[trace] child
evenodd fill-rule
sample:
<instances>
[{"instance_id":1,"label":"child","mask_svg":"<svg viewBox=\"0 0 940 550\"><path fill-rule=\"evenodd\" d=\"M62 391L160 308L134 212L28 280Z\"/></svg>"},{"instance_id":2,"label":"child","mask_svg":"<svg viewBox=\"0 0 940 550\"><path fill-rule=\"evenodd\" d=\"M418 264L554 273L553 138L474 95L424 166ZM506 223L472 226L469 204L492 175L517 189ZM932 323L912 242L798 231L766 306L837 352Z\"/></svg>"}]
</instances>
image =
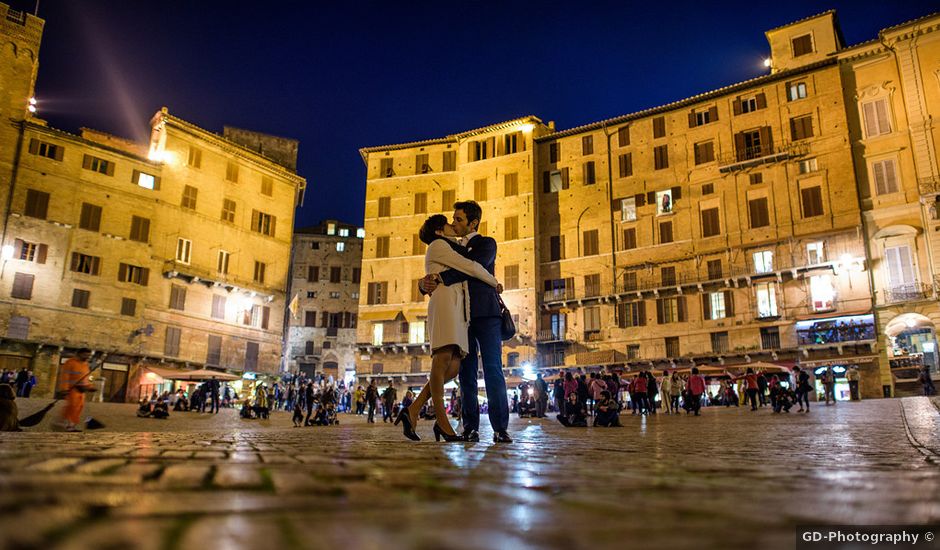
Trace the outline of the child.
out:
<instances>
[{"instance_id":1,"label":"child","mask_svg":"<svg viewBox=\"0 0 940 550\"><path fill-rule=\"evenodd\" d=\"M304 419L302 406L298 399L294 404L293 413L293 417L292 419L294 427L301 427Z\"/></svg>"}]
</instances>

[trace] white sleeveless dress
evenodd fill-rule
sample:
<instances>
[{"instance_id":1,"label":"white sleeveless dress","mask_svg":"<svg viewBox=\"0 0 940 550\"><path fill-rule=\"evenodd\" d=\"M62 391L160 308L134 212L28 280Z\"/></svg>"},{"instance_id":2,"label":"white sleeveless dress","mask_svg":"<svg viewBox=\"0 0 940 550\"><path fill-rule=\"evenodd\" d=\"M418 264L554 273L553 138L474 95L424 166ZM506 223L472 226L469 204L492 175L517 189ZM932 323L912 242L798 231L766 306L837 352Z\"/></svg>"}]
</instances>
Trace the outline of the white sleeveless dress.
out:
<instances>
[{"instance_id":1,"label":"white sleeveless dress","mask_svg":"<svg viewBox=\"0 0 940 550\"><path fill-rule=\"evenodd\" d=\"M440 284L431 295L428 307L427 325L432 351L448 345L457 345L460 349L462 357L469 351L468 336L469 314L470 310L469 295L466 281L448 286ZM452 268L484 282L494 287L498 284L498 280L481 265L462 256L441 239L437 239L429 245L426 252L426 274L439 273Z\"/></svg>"}]
</instances>

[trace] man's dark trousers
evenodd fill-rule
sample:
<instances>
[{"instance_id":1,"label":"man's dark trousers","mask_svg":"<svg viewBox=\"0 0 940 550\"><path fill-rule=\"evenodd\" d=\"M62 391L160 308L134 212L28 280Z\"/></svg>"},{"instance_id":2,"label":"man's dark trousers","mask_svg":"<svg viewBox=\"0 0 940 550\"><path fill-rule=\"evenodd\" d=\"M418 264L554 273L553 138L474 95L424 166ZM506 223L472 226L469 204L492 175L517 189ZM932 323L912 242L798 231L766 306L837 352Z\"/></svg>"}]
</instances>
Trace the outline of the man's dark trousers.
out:
<instances>
[{"instance_id":1,"label":"man's dark trousers","mask_svg":"<svg viewBox=\"0 0 940 550\"><path fill-rule=\"evenodd\" d=\"M505 379L502 371L501 354L501 317L478 317L471 319L469 330L469 353L462 361L459 376L462 398L462 419L464 430L478 430L480 421L477 383L478 361L477 357L478 351L482 360L485 386L488 404L488 415L493 431L504 431L508 430L509 410Z\"/></svg>"}]
</instances>

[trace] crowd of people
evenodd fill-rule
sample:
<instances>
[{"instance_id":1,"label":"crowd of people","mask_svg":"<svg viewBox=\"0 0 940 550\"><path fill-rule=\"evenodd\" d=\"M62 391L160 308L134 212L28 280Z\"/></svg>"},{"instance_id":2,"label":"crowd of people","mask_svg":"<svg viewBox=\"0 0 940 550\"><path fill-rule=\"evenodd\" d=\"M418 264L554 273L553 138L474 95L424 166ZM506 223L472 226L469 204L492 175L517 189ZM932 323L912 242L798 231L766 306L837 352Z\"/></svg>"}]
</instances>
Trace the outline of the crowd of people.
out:
<instances>
[{"instance_id":1,"label":"crowd of people","mask_svg":"<svg viewBox=\"0 0 940 550\"><path fill-rule=\"evenodd\" d=\"M4 370L0 371L0 384L9 384L14 388L16 397L29 398L33 388L37 385L37 380L32 371L24 367L18 371L8 370Z\"/></svg>"}]
</instances>

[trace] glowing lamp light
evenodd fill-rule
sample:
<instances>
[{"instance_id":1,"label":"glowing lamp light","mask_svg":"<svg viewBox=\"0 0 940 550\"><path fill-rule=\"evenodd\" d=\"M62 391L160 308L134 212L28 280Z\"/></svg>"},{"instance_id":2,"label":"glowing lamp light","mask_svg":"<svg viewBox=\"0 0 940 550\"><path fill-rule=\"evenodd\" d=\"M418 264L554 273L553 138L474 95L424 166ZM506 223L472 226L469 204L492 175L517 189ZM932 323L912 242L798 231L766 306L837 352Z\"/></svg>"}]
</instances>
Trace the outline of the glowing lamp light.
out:
<instances>
[{"instance_id":1,"label":"glowing lamp light","mask_svg":"<svg viewBox=\"0 0 940 550\"><path fill-rule=\"evenodd\" d=\"M37 111L37 101L35 97L30 97L28 100L27 110L31 113L36 113Z\"/></svg>"},{"instance_id":2,"label":"glowing lamp light","mask_svg":"<svg viewBox=\"0 0 940 550\"><path fill-rule=\"evenodd\" d=\"M525 123L520 126L521 131L526 132L526 133L531 132L534 128L534 124L530 123Z\"/></svg>"},{"instance_id":3,"label":"glowing lamp light","mask_svg":"<svg viewBox=\"0 0 940 550\"><path fill-rule=\"evenodd\" d=\"M9 260L13 258L14 254L14 246L10 245L4 245L0 251L0 257L4 260Z\"/></svg>"},{"instance_id":4,"label":"glowing lamp light","mask_svg":"<svg viewBox=\"0 0 940 550\"><path fill-rule=\"evenodd\" d=\"M772 63L771 58L765 58L763 61L763 66L769 68L770 68Z\"/></svg>"},{"instance_id":5,"label":"glowing lamp light","mask_svg":"<svg viewBox=\"0 0 940 550\"><path fill-rule=\"evenodd\" d=\"M522 370L522 378L530 381L535 380L537 377L534 369L530 363L526 362L521 364Z\"/></svg>"}]
</instances>

